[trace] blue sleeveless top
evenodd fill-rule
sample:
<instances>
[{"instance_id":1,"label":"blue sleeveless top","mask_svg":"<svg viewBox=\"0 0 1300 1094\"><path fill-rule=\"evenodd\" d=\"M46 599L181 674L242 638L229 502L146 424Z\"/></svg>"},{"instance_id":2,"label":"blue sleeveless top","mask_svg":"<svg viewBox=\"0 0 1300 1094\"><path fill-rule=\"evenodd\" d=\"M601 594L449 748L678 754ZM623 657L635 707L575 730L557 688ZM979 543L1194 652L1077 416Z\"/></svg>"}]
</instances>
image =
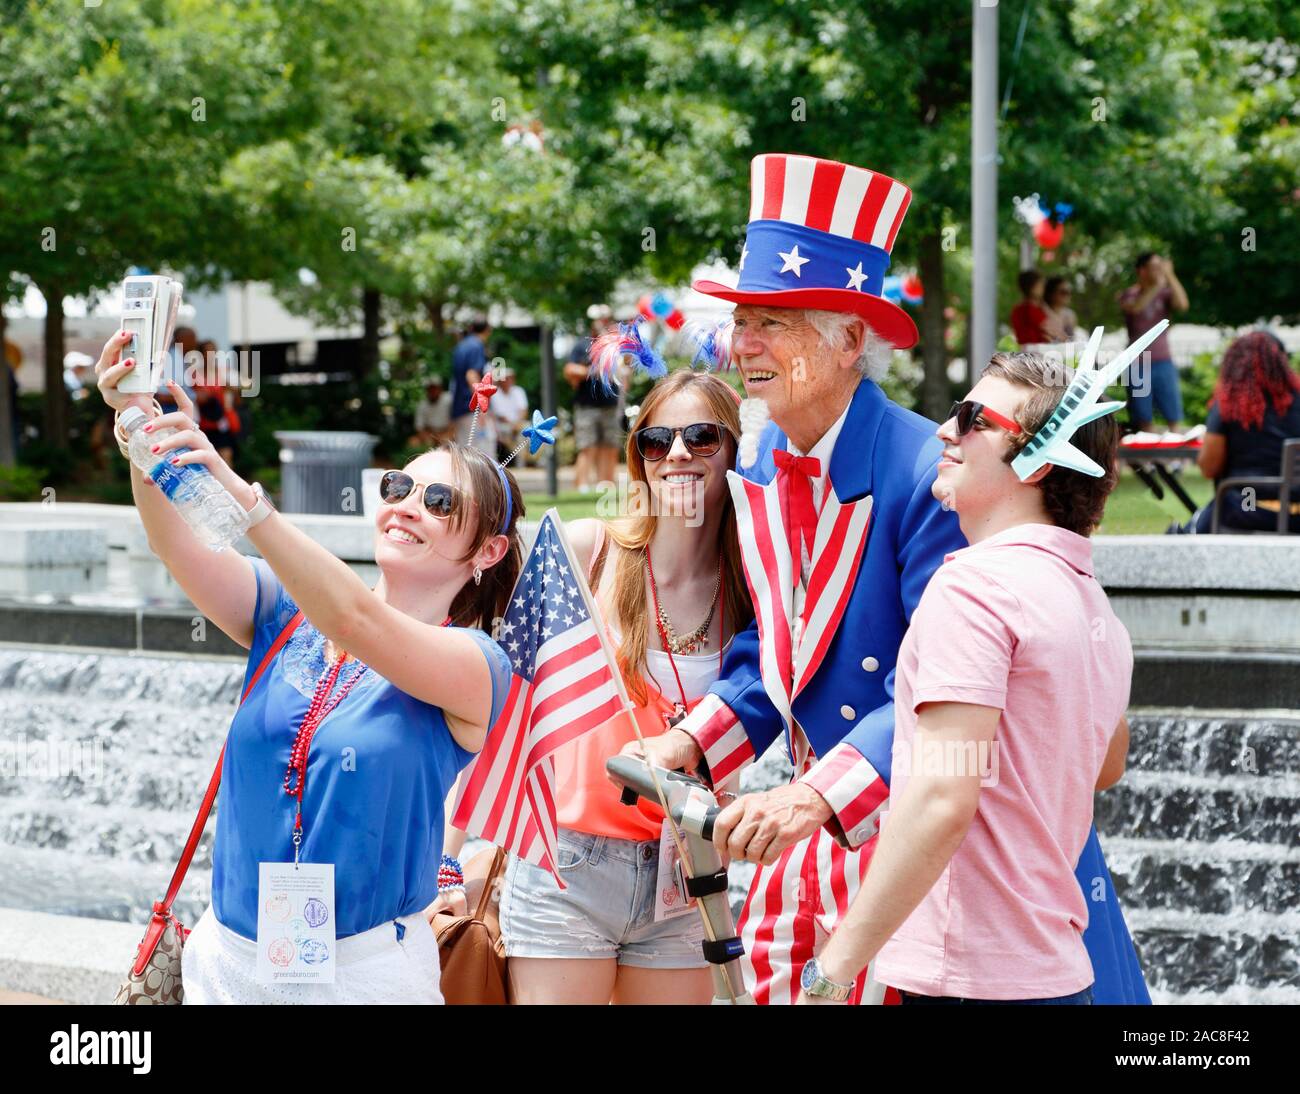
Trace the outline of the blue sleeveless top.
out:
<instances>
[{"instance_id":1,"label":"blue sleeveless top","mask_svg":"<svg viewBox=\"0 0 1300 1094\"><path fill-rule=\"evenodd\" d=\"M460 771L474 758L453 739L441 709L406 694L369 670L317 730L311 743L304 796L302 862L334 863L337 936L341 938L423 910L435 897L443 840L445 801ZM256 936L259 862L291 862L296 799L282 789L292 742L325 665L325 637L305 619L269 666L233 720L226 745L213 854L213 910L219 922L248 939ZM264 559L250 559L257 576L255 628L244 684L298 608ZM502 649L482 631L458 627L475 639L489 664L492 681L491 722L497 719L509 688L510 664Z\"/></svg>"}]
</instances>

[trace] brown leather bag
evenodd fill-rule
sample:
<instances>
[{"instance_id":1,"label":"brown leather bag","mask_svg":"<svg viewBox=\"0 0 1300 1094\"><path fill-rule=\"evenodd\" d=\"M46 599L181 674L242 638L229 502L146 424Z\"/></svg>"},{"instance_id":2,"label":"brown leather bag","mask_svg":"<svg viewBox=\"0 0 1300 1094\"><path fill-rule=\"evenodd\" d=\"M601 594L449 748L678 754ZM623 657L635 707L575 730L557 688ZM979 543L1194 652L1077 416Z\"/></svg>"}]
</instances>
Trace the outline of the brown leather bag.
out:
<instances>
[{"instance_id":1,"label":"brown leather bag","mask_svg":"<svg viewBox=\"0 0 1300 1094\"><path fill-rule=\"evenodd\" d=\"M444 909L433 917L432 924L439 949L441 969L441 990L447 1005L504 1005L510 1001L507 962L499 921L500 897L509 856L503 848L487 848L465 865L467 907L474 909L470 915L457 916Z\"/></svg>"}]
</instances>

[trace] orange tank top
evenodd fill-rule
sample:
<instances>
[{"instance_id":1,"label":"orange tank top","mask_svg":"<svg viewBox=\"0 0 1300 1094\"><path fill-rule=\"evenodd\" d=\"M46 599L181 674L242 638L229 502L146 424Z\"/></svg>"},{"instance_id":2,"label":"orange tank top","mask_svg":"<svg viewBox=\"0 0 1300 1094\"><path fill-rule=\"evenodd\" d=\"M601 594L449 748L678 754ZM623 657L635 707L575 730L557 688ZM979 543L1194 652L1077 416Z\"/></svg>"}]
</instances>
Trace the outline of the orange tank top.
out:
<instances>
[{"instance_id":1,"label":"orange tank top","mask_svg":"<svg viewBox=\"0 0 1300 1094\"><path fill-rule=\"evenodd\" d=\"M643 799L631 807L621 804L619 790L606 776L605 761L637 738L625 712L621 712L602 725L561 747L554 752L555 782L557 790L557 819L560 826L575 831L621 839L643 841L659 838L664 815L660 807ZM649 699L633 710L642 736L648 738L662 734L667 727L666 717L673 713L675 705L656 686L654 680L647 680ZM593 563L600 558L605 542L605 532L602 524L593 555ZM686 702L688 712L698 705L701 696ZM715 666L718 658L710 654Z\"/></svg>"}]
</instances>

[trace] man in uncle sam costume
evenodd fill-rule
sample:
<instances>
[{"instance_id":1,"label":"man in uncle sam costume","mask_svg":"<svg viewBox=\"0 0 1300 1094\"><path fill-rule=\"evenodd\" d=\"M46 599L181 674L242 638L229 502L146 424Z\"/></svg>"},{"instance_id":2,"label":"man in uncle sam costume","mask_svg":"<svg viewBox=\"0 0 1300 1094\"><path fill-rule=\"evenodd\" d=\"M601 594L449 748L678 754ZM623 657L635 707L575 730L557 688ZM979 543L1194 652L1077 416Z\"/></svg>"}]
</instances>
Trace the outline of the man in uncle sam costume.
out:
<instances>
[{"instance_id":1,"label":"man in uncle sam costume","mask_svg":"<svg viewBox=\"0 0 1300 1094\"><path fill-rule=\"evenodd\" d=\"M730 358L743 374L747 396L738 472L729 475L756 622L736 637L711 692L679 725L649 742L650 759L667 767L702 766L717 788L733 784L740 770L782 736L795 770L791 784L739 798L720 814L715 830L733 858L758 862L740 923L747 983L759 1003L792 1003L798 998L801 973L847 911L867 870L888 792L894 724L893 681L899 645L922 592L946 554L965 546L955 514L944 509L930 493L942 447L934 423L891 402L878 385L894 348L909 349L918 339L912 318L881 295L891 251L912 195L903 183L864 168L798 155L764 154L752 161L750 216L735 288L704 280L694 289L736 303ZM885 987L867 975L857 978L855 1002L884 1002ZM1086 863L1085 891L1096 884L1097 862ZM754 421L772 416L755 438ZM1106 993L1098 968L1098 1001Z\"/></svg>"}]
</instances>

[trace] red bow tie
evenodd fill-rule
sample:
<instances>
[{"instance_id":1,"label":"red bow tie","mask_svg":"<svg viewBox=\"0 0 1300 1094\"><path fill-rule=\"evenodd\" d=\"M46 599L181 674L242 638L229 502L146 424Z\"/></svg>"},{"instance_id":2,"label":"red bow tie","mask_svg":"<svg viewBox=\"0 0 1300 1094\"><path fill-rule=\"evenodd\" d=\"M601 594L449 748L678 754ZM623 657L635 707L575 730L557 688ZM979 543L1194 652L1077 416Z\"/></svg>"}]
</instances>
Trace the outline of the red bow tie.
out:
<instances>
[{"instance_id":1,"label":"red bow tie","mask_svg":"<svg viewBox=\"0 0 1300 1094\"><path fill-rule=\"evenodd\" d=\"M801 539L811 559L815 542L817 520L810 478L821 476L820 460L814 457L796 456L785 450L775 449L773 455L778 474L778 489L787 518L787 530L795 573L800 573L802 565Z\"/></svg>"}]
</instances>

